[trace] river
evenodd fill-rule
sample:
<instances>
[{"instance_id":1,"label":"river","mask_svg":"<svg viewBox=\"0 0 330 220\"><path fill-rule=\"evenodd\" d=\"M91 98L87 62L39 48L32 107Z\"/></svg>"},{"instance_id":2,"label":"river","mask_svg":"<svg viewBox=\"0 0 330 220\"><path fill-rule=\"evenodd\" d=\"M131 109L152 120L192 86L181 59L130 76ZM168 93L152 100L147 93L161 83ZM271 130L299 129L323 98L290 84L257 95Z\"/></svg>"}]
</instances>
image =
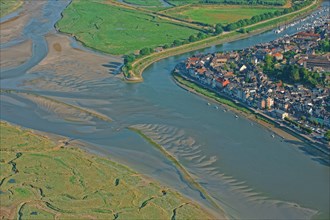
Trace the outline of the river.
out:
<instances>
[{"instance_id":1,"label":"river","mask_svg":"<svg viewBox=\"0 0 330 220\"><path fill-rule=\"evenodd\" d=\"M144 174L152 177L164 184L174 188L208 207L213 208L195 188L185 181L180 172L169 160L144 139L127 128L131 126L140 130L175 156L180 162L221 206L231 218L252 219L307 219L318 217L328 218L329 212L329 157L304 144L284 140L279 137L273 138L270 131L244 118L236 118L234 113L222 111L222 108L216 109L214 105L208 106L206 100L182 89L175 84L170 73L177 63L196 53L206 53L210 52L242 49L263 42L268 42L286 34L296 33L296 27L291 27L279 34L270 31L245 39L161 60L148 67L143 74L144 82L135 84L125 83L119 78L111 75L99 80L81 80L76 91L67 92L56 89L43 89L25 86L23 82L40 78L47 73L47 80L62 80L55 74L40 72L28 72L47 55L48 49L45 36L50 33L55 33L54 25L69 1L49 1L42 9L42 13L32 17L23 30L21 39L31 39L33 43L33 55L26 63L13 68L1 70L1 88L18 90L47 97L62 102L99 112L113 119L111 123L95 117L86 117L82 121L68 120L56 111L45 107L27 96L11 93L1 95L1 119L29 128L61 135L93 145L88 150L117 160ZM19 39L14 39L1 47L9 47L16 44Z\"/></svg>"}]
</instances>

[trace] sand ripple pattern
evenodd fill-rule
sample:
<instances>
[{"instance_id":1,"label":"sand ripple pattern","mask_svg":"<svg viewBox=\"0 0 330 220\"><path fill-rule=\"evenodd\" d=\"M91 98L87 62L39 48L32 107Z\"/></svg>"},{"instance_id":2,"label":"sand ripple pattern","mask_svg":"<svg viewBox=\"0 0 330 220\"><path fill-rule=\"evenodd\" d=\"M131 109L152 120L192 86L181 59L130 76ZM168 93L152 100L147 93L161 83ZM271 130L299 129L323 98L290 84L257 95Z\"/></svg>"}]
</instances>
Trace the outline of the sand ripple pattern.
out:
<instances>
[{"instance_id":1,"label":"sand ripple pattern","mask_svg":"<svg viewBox=\"0 0 330 220\"><path fill-rule=\"evenodd\" d=\"M139 130L145 135L161 146L178 160L207 191L219 202L221 206L233 213L234 217L237 212L230 204L234 204L242 210L247 207L255 207L255 216L246 216L250 218L275 219L286 219L289 213L293 218L300 219L307 219L316 214L316 211L306 208L301 207L294 203L271 199L262 193L257 191L249 186L245 181L237 180L235 177L224 174L217 165L218 157L203 154L203 148L207 147L199 143L192 137L188 135L184 130L166 125L156 124L139 124L132 127ZM229 201L227 204L222 201ZM279 216L280 212L284 216ZM247 206L246 203L251 203ZM251 209L250 211L246 213L251 213Z\"/></svg>"},{"instance_id":2,"label":"sand ripple pattern","mask_svg":"<svg viewBox=\"0 0 330 220\"><path fill-rule=\"evenodd\" d=\"M35 104L34 110L38 115L47 120L51 122L62 121L89 126L95 126L99 120L108 123L112 121L109 117L105 115L92 110L86 109L85 108L64 102L51 97L43 96L31 93L20 92L11 90L1 92L1 97L4 102L10 103L19 107L27 106L28 102L31 102Z\"/></svg>"}]
</instances>

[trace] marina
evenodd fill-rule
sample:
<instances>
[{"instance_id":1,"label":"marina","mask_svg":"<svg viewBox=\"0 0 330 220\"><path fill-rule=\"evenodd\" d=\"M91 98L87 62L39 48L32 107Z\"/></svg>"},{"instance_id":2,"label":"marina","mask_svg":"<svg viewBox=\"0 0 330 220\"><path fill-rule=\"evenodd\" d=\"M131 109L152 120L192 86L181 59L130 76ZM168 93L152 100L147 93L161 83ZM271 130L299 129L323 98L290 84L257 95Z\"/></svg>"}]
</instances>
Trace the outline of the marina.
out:
<instances>
[{"instance_id":1,"label":"marina","mask_svg":"<svg viewBox=\"0 0 330 220\"><path fill-rule=\"evenodd\" d=\"M297 31L302 31L306 30L322 25L328 18L329 20L329 7L321 7L321 9L304 18L300 19L290 23L280 26L274 30L274 33L278 34L283 32L285 30L290 27L295 27Z\"/></svg>"}]
</instances>

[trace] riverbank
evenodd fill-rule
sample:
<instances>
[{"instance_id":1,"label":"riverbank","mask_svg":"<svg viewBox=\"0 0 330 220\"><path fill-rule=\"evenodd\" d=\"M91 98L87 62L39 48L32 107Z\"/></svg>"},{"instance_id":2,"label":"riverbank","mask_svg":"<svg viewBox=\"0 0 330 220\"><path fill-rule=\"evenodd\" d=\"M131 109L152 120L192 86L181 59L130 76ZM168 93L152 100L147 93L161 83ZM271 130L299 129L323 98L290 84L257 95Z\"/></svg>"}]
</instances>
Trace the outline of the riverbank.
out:
<instances>
[{"instance_id":1,"label":"riverbank","mask_svg":"<svg viewBox=\"0 0 330 220\"><path fill-rule=\"evenodd\" d=\"M9 219L20 218L85 218L94 219L99 218L107 219L111 218L115 219L119 218L128 219L136 218L145 219L153 218L172 219L180 218L187 219L195 218L200 219L213 219L212 215L198 205L185 198L177 192L162 186L158 183L117 163L101 157L90 154L80 149L78 142L69 140L67 138L51 135L23 129L5 122L0 121L1 133L0 137L1 143L1 158L0 162L2 167L0 199L1 203L1 217Z\"/></svg>"},{"instance_id":2,"label":"riverbank","mask_svg":"<svg viewBox=\"0 0 330 220\"><path fill-rule=\"evenodd\" d=\"M192 82L187 80L183 78L177 74L173 74L173 78L175 83L179 86L187 91L201 96L211 101L214 101L222 105L227 109L248 119L259 124L283 138L289 140L294 141L298 141L302 143L302 141L296 137L286 132L275 126L272 122L260 117L256 116L251 110L232 101L224 97L220 97L216 94L204 88L198 86Z\"/></svg>"},{"instance_id":3,"label":"riverbank","mask_svg":"<svg viewBox=\"0 0 330 220\"><path fill-rule=\"evenodd\" d=\"M203 40L195 42L172 48L166 49L160 52L149 55L136 60L132 64L132 68L129 72L130 77L126 76L126 79L132 77L138 82L143 81L142 75L144 70L153 63L165 58L172 56L177 55L205 48L212 46L235 41L253 36L264 32L272 29L282 24L286 24L296 19L306 16L318 7L322 3L317 0L310 5L304 8L294 12L274 18L264 21L245 27L245 29L249 31L248 33L240 33L236 30L229 32L224 33L216 36L207 38Z\"/></svg>"},{"instance_id":4,"label":"riverbank","mask_svg":"<svg viewBox=\"0 0 330 220\"><path fill-rule=\"evenodd\" d=\"M308 137L295 131L291 128L276 121L268 116L264 115L253 110L239 103L233 102L230 98L223 95L217 94L213 91L211 91L207 88L202 87L196 84L196 83L177 74L173 73L173 77L176 84L182 88L186 90L195 94L200 95L210 100L215 101L219 103L234 112L241 115L246 118L259 124L263 126L272 132L283 138L284 140L291 141L297 144L308 143L316 149L326 155L329 155L329 147L316 143Z\"/></svg>"}]
</instances>

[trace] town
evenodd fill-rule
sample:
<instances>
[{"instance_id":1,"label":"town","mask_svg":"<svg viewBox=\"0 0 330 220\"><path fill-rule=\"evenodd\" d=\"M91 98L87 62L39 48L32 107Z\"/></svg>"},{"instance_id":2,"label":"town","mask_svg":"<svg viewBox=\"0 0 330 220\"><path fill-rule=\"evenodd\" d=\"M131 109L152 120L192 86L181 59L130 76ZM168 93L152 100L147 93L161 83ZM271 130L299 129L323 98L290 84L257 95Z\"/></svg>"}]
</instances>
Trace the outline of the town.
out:
<instances>
[{"instance_id":1,"label":"town","mask_svg":"<svg viewBox=\"0 0 330 220\"><path fill-rule=\"evenodd\" d=\"M174 72L183 78L231 99L287 127L291 130L318 143L321 143L329 148L330 106L329 86L330 82L330 52L329 37L330 31L329 18L326 18L322 24L291 36L287 35L272 42L261 44L239 51L222 52L211 54L193 56L177 65Z\"/></svg>"}]
</instances>

